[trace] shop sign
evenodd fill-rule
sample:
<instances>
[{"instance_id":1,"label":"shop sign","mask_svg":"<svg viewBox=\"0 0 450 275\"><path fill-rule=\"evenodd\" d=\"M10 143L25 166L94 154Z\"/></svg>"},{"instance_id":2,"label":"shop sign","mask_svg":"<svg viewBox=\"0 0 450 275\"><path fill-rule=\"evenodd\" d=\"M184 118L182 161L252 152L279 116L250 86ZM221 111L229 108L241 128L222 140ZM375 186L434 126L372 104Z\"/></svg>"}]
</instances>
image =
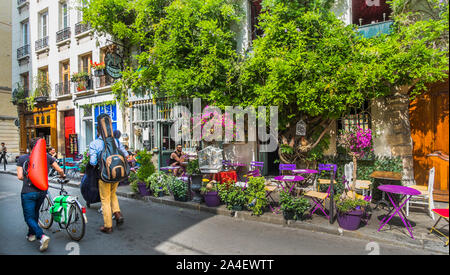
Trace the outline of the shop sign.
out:
<instances>
[{"instance_id":1,"label":"shop sign","mask_svg":"<svg viewBox=\"0 0 450 275\"><path fill-rule=\"evenodd\" d=\"M115 52L107 52L105 56L105 65L106 73L113 78L119 78L123 75L121 74L123 67L123 60L121 56Z\"/></svg>"},{"instance_id":2,"label":"shop sign","mask_svg":"<svg viewBox=\"0 0 450 275\"><path fill-rule=\"evenodd\" d=\"M78 155L78 139L77 134L69 134L69 150L70 154Z\"/></svg>"}]
</instances>

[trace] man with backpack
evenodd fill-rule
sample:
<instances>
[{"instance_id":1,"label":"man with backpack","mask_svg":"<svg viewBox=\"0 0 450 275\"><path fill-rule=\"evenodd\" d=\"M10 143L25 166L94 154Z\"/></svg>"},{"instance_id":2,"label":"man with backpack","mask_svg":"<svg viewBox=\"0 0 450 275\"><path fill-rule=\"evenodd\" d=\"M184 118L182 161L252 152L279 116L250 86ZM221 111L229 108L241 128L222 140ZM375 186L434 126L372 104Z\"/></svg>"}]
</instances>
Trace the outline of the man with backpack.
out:
<instances>
[{"instance_id":1,"label":"man with backpack","mask_svg":"<svg viewBox=\"0 0 450 275\"><path fill-rule=\"evenodd\" d=\"M126 160L128 153L118 139L114 138L112 127L111 118L105 114L101 114L96 118L97 122L97 138L89 144L89 150L90 164L94 166L98 165L98 171L100 175L98 185L104 222L104 226L100 227L100 231L104 233L112 233L112 215L114 215L117 225L123 224L124 219L120 211L118 199L116 193L120 181L129 174L129 168Z\"/></svg>"},{"instance_id":2,"label":"man with backpack","mask_svg":"<svg viewBox=\"0 0 450 275\"><path fill-rule=\"evenodd\" d=\"M31 243L37 239L41 242L40 249L41 252L47 250L49 244L50 238L44 234L38 223L39 215L39 210L47 194L47 190L41 190L36 187L26 175L27 167L26 163L29 163L30 159L30 153L19 157L17 164L17 175L18 179L23 181L23 184L21 193L21 197L24 219L28 226L28 231L27 238ZM58 165L54 158L47 154L45 154L47 161L47 176L49 167L51 167L57 171L61 177L65 177L64 172ZM40 138L33 138L29 143L29 152L31 153L39 139Z\"/></svg>"}]
</instances>

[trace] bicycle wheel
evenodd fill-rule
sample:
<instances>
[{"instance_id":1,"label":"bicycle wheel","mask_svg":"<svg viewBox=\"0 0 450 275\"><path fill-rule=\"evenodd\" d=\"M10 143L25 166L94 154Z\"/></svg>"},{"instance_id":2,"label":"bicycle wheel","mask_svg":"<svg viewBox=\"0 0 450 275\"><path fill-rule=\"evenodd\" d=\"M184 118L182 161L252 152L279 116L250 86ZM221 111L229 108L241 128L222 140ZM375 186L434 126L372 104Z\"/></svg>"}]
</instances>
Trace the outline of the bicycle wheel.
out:
<instances>
[{"instance_id":1,"label":"bicycle wheel","mask_svg":"<svg viewBox=\"0 0 450 275\"><path fill-rule=\"evenodd\" d=\"M82 211L78 205L77 203L72 203L69 210L68 217L68 222L66 228L66 230L69 235L73 240L78 241L82 239L85 233L85 220L84 220Z\"/></svg>"},{"instance_id":2,"label":"bicycle wheel","mask_svg":"<svg viewBox=\"0 0 450 275\"><path fill-rule=\"evenodd\" d=\"M53 204L48 195L45 198L45 199L40 208L39 213L39 217L38 221L39 225L41 228L46 229L50 228L53 222L53 217L50 212L50 208Z\"/></svg>"}]
</instances>

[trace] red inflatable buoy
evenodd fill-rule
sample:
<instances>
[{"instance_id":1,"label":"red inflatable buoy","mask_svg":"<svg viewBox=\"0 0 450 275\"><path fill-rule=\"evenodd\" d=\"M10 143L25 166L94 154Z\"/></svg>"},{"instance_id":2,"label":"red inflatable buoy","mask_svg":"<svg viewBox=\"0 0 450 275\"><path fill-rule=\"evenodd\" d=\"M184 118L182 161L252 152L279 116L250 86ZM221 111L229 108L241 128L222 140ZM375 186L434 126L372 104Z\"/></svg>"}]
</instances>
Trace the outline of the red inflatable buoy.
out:
<instances>
[{"instance_id":1,"label":"red inflatable buoy","mask_svg":"<svg viewBox=\"0 0 450 275\"><path fill-rule=\"evenodd\" d=\"M48 189L48 175L47 160L46 143L44 139L39 139L33 149L30 155L30 159L28 169L28 177L34 185L39 189L44 191Z\"/></svg>"}]
</instances>

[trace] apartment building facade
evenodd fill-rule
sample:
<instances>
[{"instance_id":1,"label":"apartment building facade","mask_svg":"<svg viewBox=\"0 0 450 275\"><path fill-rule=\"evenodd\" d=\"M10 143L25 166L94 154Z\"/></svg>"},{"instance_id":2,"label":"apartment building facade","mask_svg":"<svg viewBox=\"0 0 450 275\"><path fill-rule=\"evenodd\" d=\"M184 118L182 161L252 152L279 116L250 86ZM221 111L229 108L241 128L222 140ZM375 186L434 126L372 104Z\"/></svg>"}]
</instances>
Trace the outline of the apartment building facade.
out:
<instances>
[{"instance_id":1,"label":"apartment building facade","mask_svg":"<svg viewBox=\"0 0 450 275\"><path fill-rule=\"evenodd\" d=\"M41 137L46 139L48 147L55 147L60 154L71 157L83 152L95 137L95 116L104 112L108 112L113 116L115 129L122 130L122 111L118 108L111 91L111 85L115 79L103 73L95 73L93 64L103 62L110 46L114 44L109 37L97 37L87 24L82 24L82 13L76 8L80 6L80 1L32 0L13 0L13 51L18 51L13 59L12 82L15 86L22 87L26 97L34 96L36 103L32 105L24 103L18 105L21 137L20 147L23 154L26 150L26 142L33 137ZM42 90L47 91L44 95L47 99L37 102Z\"/></svg>"}]
</instances>

